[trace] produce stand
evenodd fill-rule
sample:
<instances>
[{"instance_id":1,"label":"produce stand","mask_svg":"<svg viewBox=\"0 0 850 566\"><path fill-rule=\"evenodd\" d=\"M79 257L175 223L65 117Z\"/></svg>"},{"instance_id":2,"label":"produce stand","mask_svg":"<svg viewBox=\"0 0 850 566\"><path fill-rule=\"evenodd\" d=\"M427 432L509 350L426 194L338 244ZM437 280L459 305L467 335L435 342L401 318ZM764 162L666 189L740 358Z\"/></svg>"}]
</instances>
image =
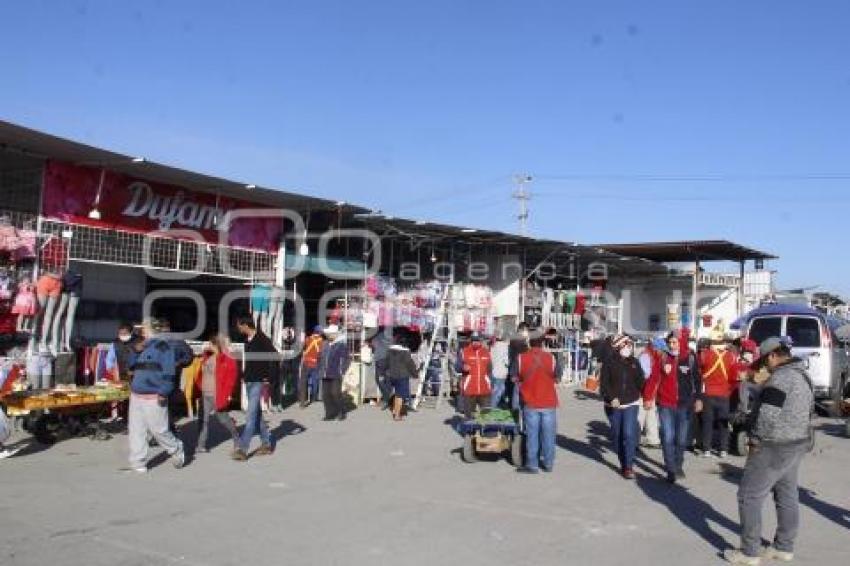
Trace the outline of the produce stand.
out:
<instances>
[{"instance_id":1,"label":"produce stand","mask_svg":"<svg viewBox=\"0 0 850 566\"><path fill-rule=\"evenodd\" d=\"M110 384L87 387L71 387L46 390L35 390L10 393L0 398L0 404L5 406L7 415L11 418L23 419L24 428L32 434L38 442L45 444L53 444L63 432L71 436L87 435L94 439L102 440L110 437L100 424L100 419L109 414L112 404L129 400L128 385L121 383Z\"/></svg>"},{"instance_id":2,"label":"produce stand","mask_svg":"<svg viewBox=\"0 0 850 566\"><path fill-rule=\"evenodd\" d=\"M511 411L497 410L483 410L474 419L462 421L457 429L464 439L461 455L463 460L469 464L478 461L478 454L495 454L500 455L505 452L510 452L510 462L517 467L521 467L523 460L523 437L520 423L512 415Z\"/></svg>"}]
</instances>

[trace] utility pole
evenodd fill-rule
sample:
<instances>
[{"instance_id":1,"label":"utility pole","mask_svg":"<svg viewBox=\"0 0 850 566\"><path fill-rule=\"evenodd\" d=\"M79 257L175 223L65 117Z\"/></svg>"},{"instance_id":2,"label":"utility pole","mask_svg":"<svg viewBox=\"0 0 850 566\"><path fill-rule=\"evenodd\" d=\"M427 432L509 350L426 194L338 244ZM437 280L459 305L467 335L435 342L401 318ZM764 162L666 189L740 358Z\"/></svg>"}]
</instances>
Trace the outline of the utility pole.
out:
<instances>
[{"instance_id":1,"label":"utility pole","mask_svg":"<svg viewBox=\"0 0 850 566\"><path fill-rule=\"evenodd\" d=\"M514 175L514 182L517 187L512 196L519 201L519 214L517 215L520 225L520 235L524 236L528 236L528 219L529 217L528 202L531 198L530 192L526 190L526 185L530 183L533 179L531 175L525 174Z\"/></svg>"}]
</instances>

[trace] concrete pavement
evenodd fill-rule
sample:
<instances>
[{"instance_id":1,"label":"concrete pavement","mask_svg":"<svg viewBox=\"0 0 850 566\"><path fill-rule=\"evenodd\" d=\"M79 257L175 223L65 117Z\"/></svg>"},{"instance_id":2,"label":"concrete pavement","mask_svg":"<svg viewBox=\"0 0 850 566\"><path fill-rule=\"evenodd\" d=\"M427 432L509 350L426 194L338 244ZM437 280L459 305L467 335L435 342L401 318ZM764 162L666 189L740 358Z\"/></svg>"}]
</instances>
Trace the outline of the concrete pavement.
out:
<instances>
[{"instance_id":1,"label":"concrete pavement","mask_svg":"<svg viewBox=\"0 0 850 566\"><path fill-rule=\"evenodd\" d=\"M293 406L270 420L282 438L274 455L239 464L228 459L230 444L224 440L209 454L199 455L182 471L165 462L142 476L117 472L126 462L126 435L104 442L70 438L48 448L33 445L0 463L0 563L5 566L84 565L342 565L527 564L532 565L719 564L718 552L737 541L736 484L743 460L732 456L725 464L687 457L685 485L672 487L662 480L660 451L649 451L638 468L639 480L630 483L616 475L616 457L606 448L604 416L599 401L577 398L572 390L563 390L555 473L521 477L505 460L464 465L458 455L461 440L447 423L453 416L451 409L418 411L403 423L394 423L386 412L367 406L351 413L346 422L322 422L318 404L303 411ZM802 526L798 548L798 564L838 564L846 561L850 532L850 440L841 436L842 424L825 418L815 453L807 458L802 469ZM775 516L769 504L765 511L765 536L771 537ZM192 437L194 424L184 424L183 434Z\"/></svg>"}]
</instances>

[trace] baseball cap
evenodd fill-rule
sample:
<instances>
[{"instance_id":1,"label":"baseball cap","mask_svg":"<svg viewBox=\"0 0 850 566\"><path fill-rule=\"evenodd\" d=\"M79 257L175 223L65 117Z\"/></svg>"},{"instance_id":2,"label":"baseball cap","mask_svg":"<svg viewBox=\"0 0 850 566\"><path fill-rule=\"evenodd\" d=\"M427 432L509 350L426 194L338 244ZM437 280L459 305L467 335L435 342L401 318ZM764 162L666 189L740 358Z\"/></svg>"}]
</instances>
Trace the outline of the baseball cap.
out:
<instances>
[{"instance_id":1,"label":"baseball cap","mask_svg":"<svg viewBox=\"0 0 850 566\"><path fill-rule=\"evenodd\" d=\"M751 365L751 369L759 371L766 361L768 355L783 347L791 349L791 342L789 338L785 337L770 337L763 341L759 347L759 356Z\"/></svg>"}]
</instances>

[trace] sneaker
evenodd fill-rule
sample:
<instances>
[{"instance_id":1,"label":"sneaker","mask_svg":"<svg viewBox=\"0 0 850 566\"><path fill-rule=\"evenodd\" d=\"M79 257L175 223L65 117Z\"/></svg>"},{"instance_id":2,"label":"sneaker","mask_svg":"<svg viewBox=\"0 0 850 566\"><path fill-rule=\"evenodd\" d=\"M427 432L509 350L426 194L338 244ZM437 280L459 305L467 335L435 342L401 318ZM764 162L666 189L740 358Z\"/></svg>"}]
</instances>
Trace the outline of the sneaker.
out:
<instances>
[{"instance_id":1,"label":"sneaker","mask_svg":"<svg viewBox=\"0 0 850 566\"><path fill-rule=\"evenodd\" d=\"M759 566L761 563L761 557L752 557L745 554L741 551L736 549L727 549L723 554L725 560L731 564L742 566Z\"/></svg>"},{"instance_id":2,"label":"sneaker","mask_svg":"<svg viewBox=\"0 0 850 566\"><path fill-rule=\"evenodd\" d=\"M208 454L210 451L210 449L206 447L200 447L196 449L196 453L199 454Z\"/></svg>"},{"instance_id":3,"label":"sneaker","mask_svg":"<svg viewBox=\"0 0 850 566\"><path fill-rule=\"evenodd\" d=\"M546 473L551 473L553 472L553 468L551 467L541 466L541 470Z\"/></svg>"},{"instance_id":4,"label":"sneaker","mask_svg":"<svg viewBox=\"0 0 850 566\"><path fill-rule=\"evenodd\" d=\"M15 455L19 450L17 449L13 450L7 449L0 449L0 460L8 458Z\"/></svg>"},{"instance_id":5,"label":"sneaker","mask_svg":"<svg viewBox=\"0 0 850 566\"><path fill-rule=\"evenodd\" d=\"M517 469L517 473L527 474L532 475L538 474L539 470L536 468L532 468L525 466L524 466Z\"/></svg>"},{"instance_id":6,"label":"sneaker","mask_svg":"<svg viewBox=\"0 0 850 566\"><path fill-rule=\"evenodd\" d=\"M247 461L247 454L243 451L241 449L237 449L232 453L231 457L234 461L238 461L242 462Z\"/></svg>"},{"instance_id":7,"label":"sneaker","mask_svg":"<svg viewBox=\"0 0 850 566\"><path fill-rule=\"evenodd\" d=\"M172 456L173 460L173 465L175 469L180 469L184 467L186 462L185 454L181 449L179 452Z\"/></svg>"},{"instance_id":8,"label":"sneaker","mask_svg":"<svg viewBox=\"0 0 850 566\"><path fill-rule=\"evenodd\" d=\"M709 459L714 457L713 453L710 451L702 451L702 452L698 454L698 456L705 459Z\"/></svg>"},{"instance_id":9,"label":"sneaker","mask_svg":"<svg viewBox=\"0 0 850 566\"><path fill-rule=\"evenodd\" d=\"M630 480L634 480L636 476L635 473L632 469L629 468L624 470L622 474L624 478L625 479Z\"/></svg>"},{"instance_id":10,"label":"sneaker","mask_svg":"<svg viewBox=\"0 0 850 566\"><path fill-rule=\"evenodd\" d=\"M257 457L258 456L265 456L273 454L273 448L269 445L262 445L256 452Z\"/></svg>"},{"instance_id":11,"label":"sneaker","mask_svg":"<svg viewBox=\"0 0 850 566\"><path fill-rule=\"evenodd\" d=\"M780 562L792 562L794 559L794 554L790 552L786 552L778 550L772 546L768 546L763 549L761 554L761 558L767 560L774 560Z\"/></svg>"},{"instance_id":12,"label":"sneaker","mask_svg":"<svg viewBox=\"0 0 850 566\"><path fill-rule=\"evenodd\" d=\"M728 456L728 452L726 451L720 451L718 454L718 458L722 460L722 459L726 459Z\"/></svg>"}]
</instances>

